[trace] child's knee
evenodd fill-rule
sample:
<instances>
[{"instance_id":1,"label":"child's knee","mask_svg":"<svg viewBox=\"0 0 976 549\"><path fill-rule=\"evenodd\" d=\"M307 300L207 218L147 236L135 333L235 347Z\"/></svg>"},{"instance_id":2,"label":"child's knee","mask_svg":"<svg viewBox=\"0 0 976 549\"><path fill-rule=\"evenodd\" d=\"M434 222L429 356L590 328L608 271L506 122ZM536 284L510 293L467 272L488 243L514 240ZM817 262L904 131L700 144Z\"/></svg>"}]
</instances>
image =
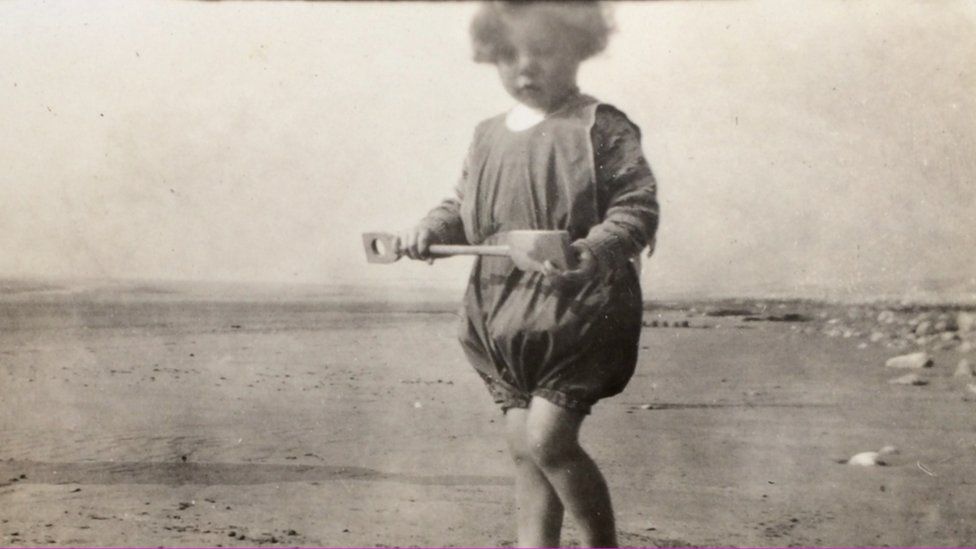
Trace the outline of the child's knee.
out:
<instances>
[{"instance_id":1,"label":"child's knee","mask_svg":"<svg viewBox=\"0 0 976 549\"><path fill-rule=\"evenodd\" d=\"M529 461L533 461L533 455L527 443L524 432L509 432L506 437L507 444L511 458L517 464Z\"/></svg>"},{"instance_id":2,"label":"child's knee","mask_svg":"<svg viewBox=\"0 0 976 549\"><path fill-rule=\"evenodd\" d=\"M528 429L526 435L527 450L533 462L539 467L544 469L560 467L568 461L572 461L581 450L578 443L575 439L557 436L551 431Z\"/></svg>"}]
</instances>

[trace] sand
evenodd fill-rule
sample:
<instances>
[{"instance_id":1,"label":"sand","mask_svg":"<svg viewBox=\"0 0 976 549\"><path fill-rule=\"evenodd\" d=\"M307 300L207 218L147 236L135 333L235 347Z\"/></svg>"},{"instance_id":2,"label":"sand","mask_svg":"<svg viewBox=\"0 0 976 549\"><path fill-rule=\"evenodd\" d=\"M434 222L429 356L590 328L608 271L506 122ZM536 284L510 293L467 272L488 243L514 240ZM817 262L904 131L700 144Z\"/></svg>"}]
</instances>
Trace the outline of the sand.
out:
<instances>
[{"instance_id":1,"label":"sand","mask_svg":"<svg viewBox=\"0 0 976 549\"><path fill-rule=\"evenodd\" d=\"M147 287L74 291L44 286L6 292L0 300L0 545L333 546L509 546L514 539L511 468L503 445L501 417L454 340L457 319L450 305L345 302L340 292L323 299L266 296L230 299ZM622 543L633 546L976 545L976 398L952 372L962 355L957 349L934 349L925 387L892 385L884 362L897 352L865 338L826 337L835 305L750 303L740 315L708 316L716 304L672 304L649 311L643 336L639 370L624 394L599 404L584 427L583 442L603 468L613 493ZM877 468L842 465L849 456L890 445L899 449ZM563 543L576 544L577 532L569 520ZM777 313L746 321L759 308Z\"/></svg>"}]
</instances>

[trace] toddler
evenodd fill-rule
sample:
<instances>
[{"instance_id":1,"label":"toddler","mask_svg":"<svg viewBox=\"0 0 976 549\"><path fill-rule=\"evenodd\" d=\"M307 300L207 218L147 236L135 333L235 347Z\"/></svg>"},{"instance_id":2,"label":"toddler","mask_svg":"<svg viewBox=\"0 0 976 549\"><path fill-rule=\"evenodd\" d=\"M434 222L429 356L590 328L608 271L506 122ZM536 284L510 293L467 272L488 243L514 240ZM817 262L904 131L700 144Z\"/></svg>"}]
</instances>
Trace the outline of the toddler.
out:
<instances>
[{"instance_id":1,"label":"toddler","mask_svg":"<svg viewBox=\"0 0 976 549\"><path fill-rule=\"evenodd\" d=\"M481 5L470 27L476 61L495 64L503 86L516 102L512 110L478 124L455 195L432 210L416 227L400 234L399 246L410 258L427 259L431 243L460 244L491 243L499 233L519 229L569 231L578 262L571 270L560 270L548 263L543 272L520 272L507 257L480 257L475 259L465 297L460 339L466 355L504 413L508 443L516 470L516 505L518 544L523 547L558 547L564 510L578 522L587 547L612 547L618 544L609 491L600 470L579 444L579 430L596 401L622 392L635 370L643 309L637 262L640 251L653 242L659 214L654 177L642 153L639 129L620 111L578 91L578 65L605 49L611 29L604 7L595 2L492 2Z\"/></svg>"}]
</instances>

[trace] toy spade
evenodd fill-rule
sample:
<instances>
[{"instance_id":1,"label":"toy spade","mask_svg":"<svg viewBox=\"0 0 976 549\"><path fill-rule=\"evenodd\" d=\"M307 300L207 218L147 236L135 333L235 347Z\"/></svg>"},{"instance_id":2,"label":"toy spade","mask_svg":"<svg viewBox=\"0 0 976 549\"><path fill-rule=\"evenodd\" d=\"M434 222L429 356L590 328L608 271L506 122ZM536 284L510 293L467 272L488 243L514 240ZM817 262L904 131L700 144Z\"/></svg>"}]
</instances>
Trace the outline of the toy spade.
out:
<instances>
[{"instance_id":1,"label":"toy spade","mask_svg":"<svg viewBox=\"0 0 976 549\"><path fill-rule=\"evenodd\" d=\"M574 250L570 247L570 237L567 231L537 230L515 230L494 235L488 240L492 243L477 245L464 245L430 244L429 249L430 256L435 258L462 255L496 256L509 257L517 268L526 271L542 271L544 262L549 261L560 270L572 269L576 262ZM362 234L367 261L371 263L392 263L400 259L404 254L399 248L399 241L396 235L386 233L373 232Z\"/></svg>"}]
</instances>

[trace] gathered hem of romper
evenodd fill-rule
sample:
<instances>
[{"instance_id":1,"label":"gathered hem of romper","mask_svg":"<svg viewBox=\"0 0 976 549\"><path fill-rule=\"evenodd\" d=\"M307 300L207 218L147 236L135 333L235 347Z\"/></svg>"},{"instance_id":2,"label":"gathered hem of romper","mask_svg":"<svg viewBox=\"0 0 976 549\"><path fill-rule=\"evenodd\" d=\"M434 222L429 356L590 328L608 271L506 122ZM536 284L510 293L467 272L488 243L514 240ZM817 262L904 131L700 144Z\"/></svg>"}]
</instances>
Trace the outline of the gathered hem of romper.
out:
<instances>
[{"instance_id":1,"label":"gathered hem of romper","mask_svg":"<svg viewBox=\"0 0 976 549\"><path fill-rule=\"evenodd\" d=\"M543 399L562 408L585 415L591 414L593 403L574 398L561 391L545 388L542 388L534 390L530 396L509 394L498 400L504 414L511 409L529 409L532 397L538 397Z\"/></svg>"}]
</instances>

